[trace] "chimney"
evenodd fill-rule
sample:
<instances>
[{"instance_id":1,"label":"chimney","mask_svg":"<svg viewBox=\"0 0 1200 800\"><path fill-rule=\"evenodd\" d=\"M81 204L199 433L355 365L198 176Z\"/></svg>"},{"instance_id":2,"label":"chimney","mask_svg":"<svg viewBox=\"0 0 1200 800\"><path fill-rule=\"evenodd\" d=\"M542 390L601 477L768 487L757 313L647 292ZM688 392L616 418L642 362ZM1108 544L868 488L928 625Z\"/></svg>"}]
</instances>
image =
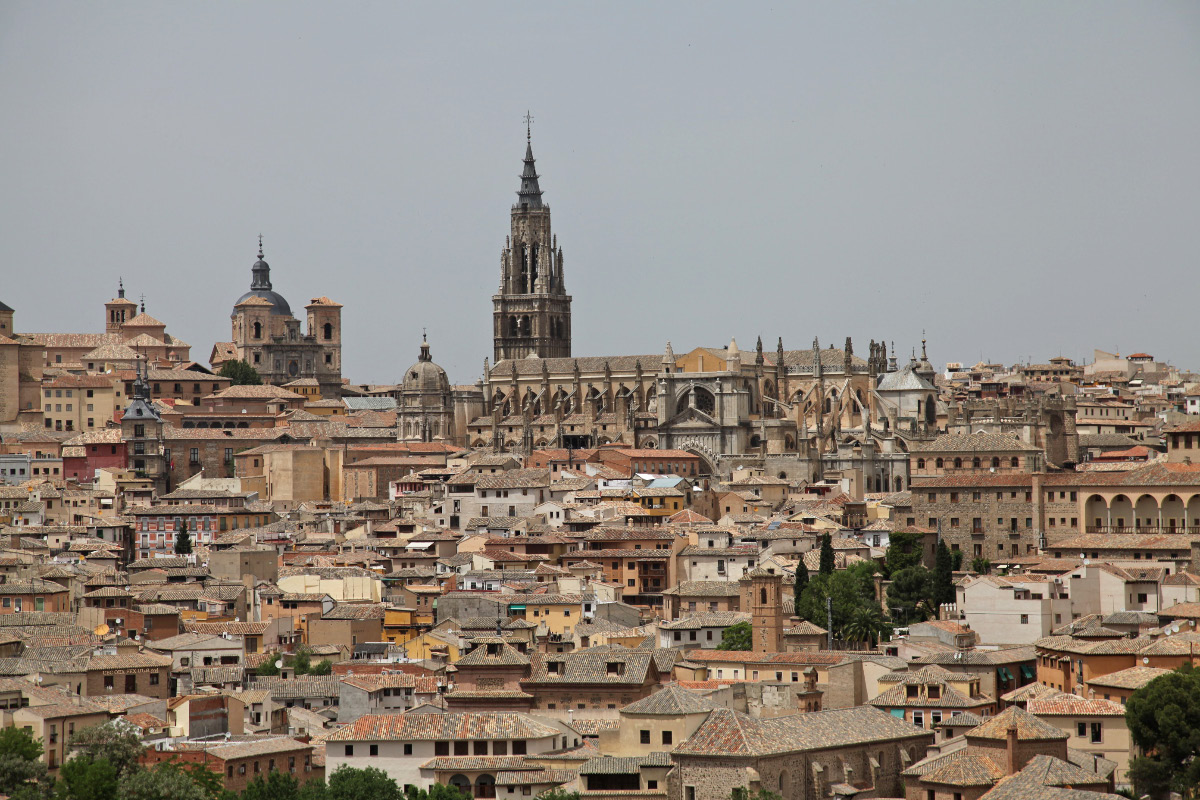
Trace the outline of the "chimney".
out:
<instances>
[{"instance_id":1,"label":"chimney","mask_svg":"<svg viewBox=\"0 0 1200 800\"><path fill-rule=\"evenodd\" d=\"M1006 775L1013 775L1018 771L1017 762L1018 729L1015 725L1011 725L1007 728L1006 735Z\"/></svg>"}]
</instances>

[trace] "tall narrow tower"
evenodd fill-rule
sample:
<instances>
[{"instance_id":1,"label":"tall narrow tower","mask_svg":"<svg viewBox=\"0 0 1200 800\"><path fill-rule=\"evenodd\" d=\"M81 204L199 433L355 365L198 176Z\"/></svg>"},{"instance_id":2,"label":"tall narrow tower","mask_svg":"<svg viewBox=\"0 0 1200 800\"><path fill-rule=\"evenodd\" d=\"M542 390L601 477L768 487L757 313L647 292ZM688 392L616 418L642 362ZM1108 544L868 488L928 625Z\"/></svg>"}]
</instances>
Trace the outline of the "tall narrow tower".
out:
<instances>
[{"instance_id":1,"label":"tall narrow tower","mask_svg":"<svg viewBox=\"0 0 1200 800\"><path fill-rule=\"evenodd\" d=\"M493 297L494 315L494 361L523 358L532 353L543 358L571 356L571 296L566 294L563 273L563 253L551 231L550 206L543 202L531 146L530 124L533 119L526 114L527 146L518 198L511 210L511 232L502 251L500 291Z\"/></svg>"}]
</instances>

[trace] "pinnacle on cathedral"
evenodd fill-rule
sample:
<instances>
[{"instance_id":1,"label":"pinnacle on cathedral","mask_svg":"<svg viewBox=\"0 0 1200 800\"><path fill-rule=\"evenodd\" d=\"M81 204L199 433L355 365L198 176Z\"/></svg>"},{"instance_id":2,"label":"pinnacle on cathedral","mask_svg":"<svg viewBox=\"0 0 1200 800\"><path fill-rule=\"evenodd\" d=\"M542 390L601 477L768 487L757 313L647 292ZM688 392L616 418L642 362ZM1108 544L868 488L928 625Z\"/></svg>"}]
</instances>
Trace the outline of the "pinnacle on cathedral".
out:
<instances>
[{"instance_id":1,"label":"pinnacle on cathedral","mask_svg":"<svg viewBox=\"0 0 1200 800\"><path fill-rule=\"evenodd\" d=\"M532 153L530 124L533 118L527 113L525 121L527 125L527 147L524 159L524 167L521 177L521 184L518 194L518 206L529 209L540 209L544 207L542 201L542 192L538 182L539 176L536 171L535 160Z\"/></svg>"}]
</instances>

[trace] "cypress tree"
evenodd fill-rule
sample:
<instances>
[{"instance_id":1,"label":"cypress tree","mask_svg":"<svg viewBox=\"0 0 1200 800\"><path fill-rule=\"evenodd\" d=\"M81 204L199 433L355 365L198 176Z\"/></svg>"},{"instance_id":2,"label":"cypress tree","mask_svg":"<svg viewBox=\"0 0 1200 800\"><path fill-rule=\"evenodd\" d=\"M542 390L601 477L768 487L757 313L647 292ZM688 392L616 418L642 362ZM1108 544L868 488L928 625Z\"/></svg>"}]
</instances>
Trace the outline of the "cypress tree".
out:
<instances>
[{"instance_id":1,"label":"cypress tree","mask_svg":"<svg viewBox=\"0 0 1200 800\"><path fill-rule=\"evenodd\" d=\"M835 568L835 561L830 534L827 533L822 536L821 544L819 570L819 574L825 575L829 575L833 573Z\"/></svg>"}]
</instances>

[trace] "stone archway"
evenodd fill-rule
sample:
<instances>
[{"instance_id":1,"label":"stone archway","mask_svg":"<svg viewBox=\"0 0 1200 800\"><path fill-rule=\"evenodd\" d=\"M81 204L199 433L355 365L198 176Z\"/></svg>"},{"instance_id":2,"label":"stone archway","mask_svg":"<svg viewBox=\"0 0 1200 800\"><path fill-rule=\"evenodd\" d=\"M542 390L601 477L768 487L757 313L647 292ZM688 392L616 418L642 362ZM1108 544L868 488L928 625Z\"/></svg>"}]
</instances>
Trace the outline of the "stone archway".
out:
<instances>
[{"instance_id":1,"label":"stone archway","mask_svg":"<svg viewBox=\"0 0 1200 800\"><path fill-rule=\"evenodd\" d=\"M489 774L480 774L477 779L475 785L474 798L494 798L496 795L494 776Z\"/></svg>"}]
</instances>

